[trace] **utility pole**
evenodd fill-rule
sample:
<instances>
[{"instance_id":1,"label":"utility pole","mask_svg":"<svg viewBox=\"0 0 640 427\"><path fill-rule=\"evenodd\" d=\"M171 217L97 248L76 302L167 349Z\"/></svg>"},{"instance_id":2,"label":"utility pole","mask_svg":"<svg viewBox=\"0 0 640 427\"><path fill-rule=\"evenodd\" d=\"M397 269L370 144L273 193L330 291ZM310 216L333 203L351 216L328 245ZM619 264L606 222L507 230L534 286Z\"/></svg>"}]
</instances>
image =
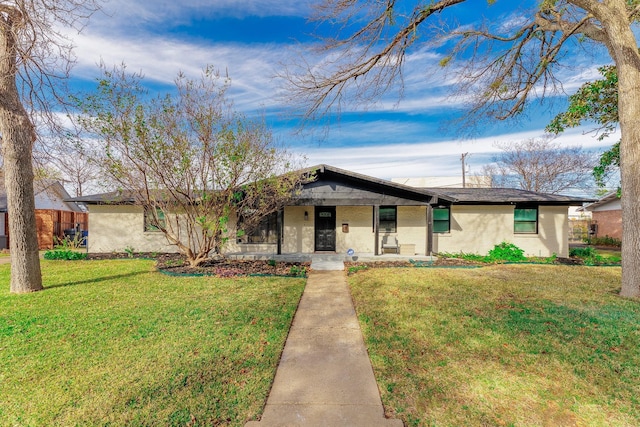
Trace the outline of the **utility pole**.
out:
<instances>
[{"instance_id":1,"label":"utility pole","mask_svg":"<svg viewBox=\"0 0 640 427\"><path fill-rule=\"evenodd\" d=\"M463 153L461 156L462 172L462 187L465 188L466 188L465 171L465 160L467 156L470 153L466 152L468 153Z\"/></svg>"}]
</instances>

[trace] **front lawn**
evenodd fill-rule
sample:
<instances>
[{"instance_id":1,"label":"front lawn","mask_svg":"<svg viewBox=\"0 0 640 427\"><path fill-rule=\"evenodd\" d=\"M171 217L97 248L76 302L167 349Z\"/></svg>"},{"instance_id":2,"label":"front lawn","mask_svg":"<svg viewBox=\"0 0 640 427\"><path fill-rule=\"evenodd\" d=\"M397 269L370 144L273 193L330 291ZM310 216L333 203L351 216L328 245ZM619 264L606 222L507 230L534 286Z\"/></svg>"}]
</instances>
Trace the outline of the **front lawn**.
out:
<instances>
[{"instance_id":1,"label":"front lawn","mask_svg":"<svg viewBox=\"0 0 640 427\"><path fill-rule=\"evenodd\" d=\"M585 267L530 265L496 265L475 269L372 269L359 272L348 278L387 414L403 419L406 426L575 426L640 426L640 302L619 298L621 269L617 267Z\"/></svg>"},{"instance_id":2,"label":"front lawn","mask_svg":"<svg viewBox=\"0 0 640 427\"><path fill-rule=\"evenodd\" d=\"M0 266L0 425L17 426L121 425L146 426L242 425L260 415L298 302L304 286L304 279L266 278L219 279L207 277L171 277L154 271L152 260L112 260L108 261L42 261L45 291L23 295L9 295L9 264Z\"/></svg>"}]
</instances>

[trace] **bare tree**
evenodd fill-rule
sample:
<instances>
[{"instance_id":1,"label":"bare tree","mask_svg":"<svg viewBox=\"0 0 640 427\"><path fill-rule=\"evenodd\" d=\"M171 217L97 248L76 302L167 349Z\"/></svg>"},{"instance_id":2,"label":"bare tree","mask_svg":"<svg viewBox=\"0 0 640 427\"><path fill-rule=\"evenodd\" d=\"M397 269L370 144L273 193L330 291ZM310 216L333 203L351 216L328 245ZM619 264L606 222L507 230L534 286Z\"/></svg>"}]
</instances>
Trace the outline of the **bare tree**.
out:
<instances>
[{"instance_id":1,"label":"bare tree","mask_svg":"<svg viewBox=\"0 0 640 427\"><path fill-rule=\"evenodd\" d=\"M98 9L97 0L1 0L0 5L0 130L9 216L10 246L12 260L10 291L18 293L40 290L42 286L36 230L33 183L32 152L34 143L38 137L34 117L39 114L41 123L53 123L53 109L58 100L56 87L66 76L73 61L70 42L59 29L66 27L81 29L88 17Z\"/></svg>"},{"instance_id":2,"label":"bare tree","mask_svg":"<svg viewBox=\"0 0 640 427\"><path fill-rule=\"evenodd\" d=\"M89 140L69 132L54 139L35 153L36 165L44 176L64 182L66 186L71 188L74 195L78 197L86 193L88 189L95 192L101 189L109 188L108 184L101 179L100 169L96 161L97 149L96 144Z\"/></svg>"},{"instance_id":3,"label":"bare tree","mask_svg":"<svg viewBox=\"0 0 640 427\"><path fill-rule=\"evenodd\" d=\"M488 21L479 25L459 25L456 21L457 13L473 4L468 0L415 0L414 7L392 0L375 1L357 0L319 0L317 19L335 29L335 37L324 39L323 50L326 54L324 62L290 68L283 73L289 83L291 99L305 108L307 118L313 118L341 108L345 102L361 102L376 98L396 83L402 85L402 73L407 54L418 41L439 43L439 48L448 52L440 63L446 65L462 62L459 86L468 98L469 110L477 117L507 118L521 114L533 99L562 89L554 73L567 62L567 54L581 43L593 43L605 46L618 71L618 110L622 139L620 148L623 222L623 267L621 296L640 297L640 206L640 174L636 173L640 160L640 125L637 118L640 113L640 56L635 30L640 14L640 0L543 0L532 10L522 10L513 5L514 19Z\"/></svg>"},{"instance_id":4,"label":"bare tree","mask_svg":"<svg viewBox=\"0 0 640 427\"><path fill-rule=\"evenodd\" d=\"M533 138L517 142L494 144L502 152L493 159L493 164L485 166L484 174L492 177L493 187L506 187L553 194L558 194L571 189L586 188L595 163L594 156L578 146L570 147L563 147L550 136L539 138Z\"/></svg>"},{"instance_id":5,"label":"bare tree","mask_svg":"<svg viewBox=\"0 0 640 427\"><path fill-rule=\"evenodd\" d=\"M127 74L123 67L110 71L104 69L95 94L76 99L83 114L79 121L87 130L104 141L105 147L99 158L100 166L124 194L143 207L153 227L164 233L167 241L185 255L192 266L197 266L210 256L211 251L219 254L224 244L281 207L294 195L303 175L292 172L297 160L274 141L271 133L262 121L250 120L235 112L225 96L229 83L212 68L206 69L198 81L179 76L176 80L177 94L150 98L142 85L140 75Z\"/></svg>"}]
</instances>

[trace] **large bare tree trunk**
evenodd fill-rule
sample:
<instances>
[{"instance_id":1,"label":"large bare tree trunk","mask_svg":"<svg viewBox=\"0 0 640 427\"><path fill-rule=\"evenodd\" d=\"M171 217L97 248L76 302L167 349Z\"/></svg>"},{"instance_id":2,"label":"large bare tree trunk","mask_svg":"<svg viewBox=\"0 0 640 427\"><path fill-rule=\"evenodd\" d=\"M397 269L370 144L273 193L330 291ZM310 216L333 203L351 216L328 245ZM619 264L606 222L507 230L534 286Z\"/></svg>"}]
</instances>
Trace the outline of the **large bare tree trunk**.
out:
<instances>
[{"instance_id":1,"label":"large bare tree trunk","mask_svg":"<svg viewBox=\"0 0 640 427\"><path fill-rule=\"evenodd\" d=\"M622 131L620 151L620 169L622 188L622 196L621 200L622 208L622 283L621 296L639 298L640 294L640 172L640 128L637 123L640 113L640 73L636 72L636 85L635 89L636 95L626 110L620 108L620 124ZM620 72L624 74L624 68L619 68ZM635 125L631 125L631 121L636 121Z\"/></svg>"},{"instance_id":2,"label":"large bare tree trunk","mask_svg":"<svg viewBox=\"0 0 640 427\"><path fill-rule=\"evenodd\" d=\"M622 281L621 296L639 298L640 294L640 228L640 160L640 127L637 122L640 117L640 58L636 39L629 25L629 21L626 15L625 2L609 2L609 15L603 21L605 31L608 37L607 47L616 64L618 77L619 105L618 110L621 133L620 158L620 168L622 191L622 224L623 228L622 241Z\"/></svg>"},{"instance_id":3,"label":"large bare tree trunk","mask_svg":"<svg viewBox=\"0 0 640 427\"><path fill-rule=\"evenodd\" d=\"M0 132L4 161L4 173L8 207L11 262L11 292L20 293L42 290L42 283L38 250L33 183L32 150L36 137L34 127L20 100L16 84L16 50L15 29L23 17L9 12L0 18Z\"/></svg>"}]
</instances>

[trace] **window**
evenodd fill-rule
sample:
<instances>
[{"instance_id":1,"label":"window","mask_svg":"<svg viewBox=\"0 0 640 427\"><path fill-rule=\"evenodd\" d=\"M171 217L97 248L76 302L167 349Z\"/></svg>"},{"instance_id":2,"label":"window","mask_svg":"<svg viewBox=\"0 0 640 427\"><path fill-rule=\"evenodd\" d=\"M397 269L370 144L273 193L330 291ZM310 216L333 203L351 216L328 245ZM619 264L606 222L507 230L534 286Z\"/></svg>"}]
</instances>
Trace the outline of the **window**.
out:
<instances>
[{"instance_id":1,"label":"window","mask_svg":"<svg viewBox=\"0 0 640 427\"><path fill-rule=\"evenodd\" d=\"M450 233L450 207L439 207L437 208L433 208L433 233Z\"/></svg>"},{"instance_id":2,"label":"window","mask_svg":"<svg viewBox=\"0 0 640 427\"><path fill-rule=\"evenodd\" d=\"M516 206L514 212L514 233L521 234L535 234L539 231L537 229L538 223L538 207Z\"/></svg>"},{"instance_id":3,"label":"window","mask_svg":"<svg viewBox=\"0 0 640 427\"><path fill-rule=\"evenodd\" d=\"M397 207L393 206L381 206L379 209L379 230L387 232L396 232L397 228Z\"/></svg>"},{"instance_id":4,"label":"window","mask_svg":"<svg viewBox=\"0 0 640 427\"><path fill-rule=\"evenodd\" d=\"M277 243L277 213L275 212L265 217L257 224L249 229L245 230L246 243Z\"/></svg>"},{"instance_id":5,"label":"window","mask_svg":"<svg viewBox=\"0 0 640 427\"><path fill-rule=\"evenodd\" d=\"M160 231L160 227L165 228L166 224L164 211L157 207L155 209L155 217L153 214L152 207L145 207L144 212L144 231L149 232Z\"/></svg>"}]
</instances>

